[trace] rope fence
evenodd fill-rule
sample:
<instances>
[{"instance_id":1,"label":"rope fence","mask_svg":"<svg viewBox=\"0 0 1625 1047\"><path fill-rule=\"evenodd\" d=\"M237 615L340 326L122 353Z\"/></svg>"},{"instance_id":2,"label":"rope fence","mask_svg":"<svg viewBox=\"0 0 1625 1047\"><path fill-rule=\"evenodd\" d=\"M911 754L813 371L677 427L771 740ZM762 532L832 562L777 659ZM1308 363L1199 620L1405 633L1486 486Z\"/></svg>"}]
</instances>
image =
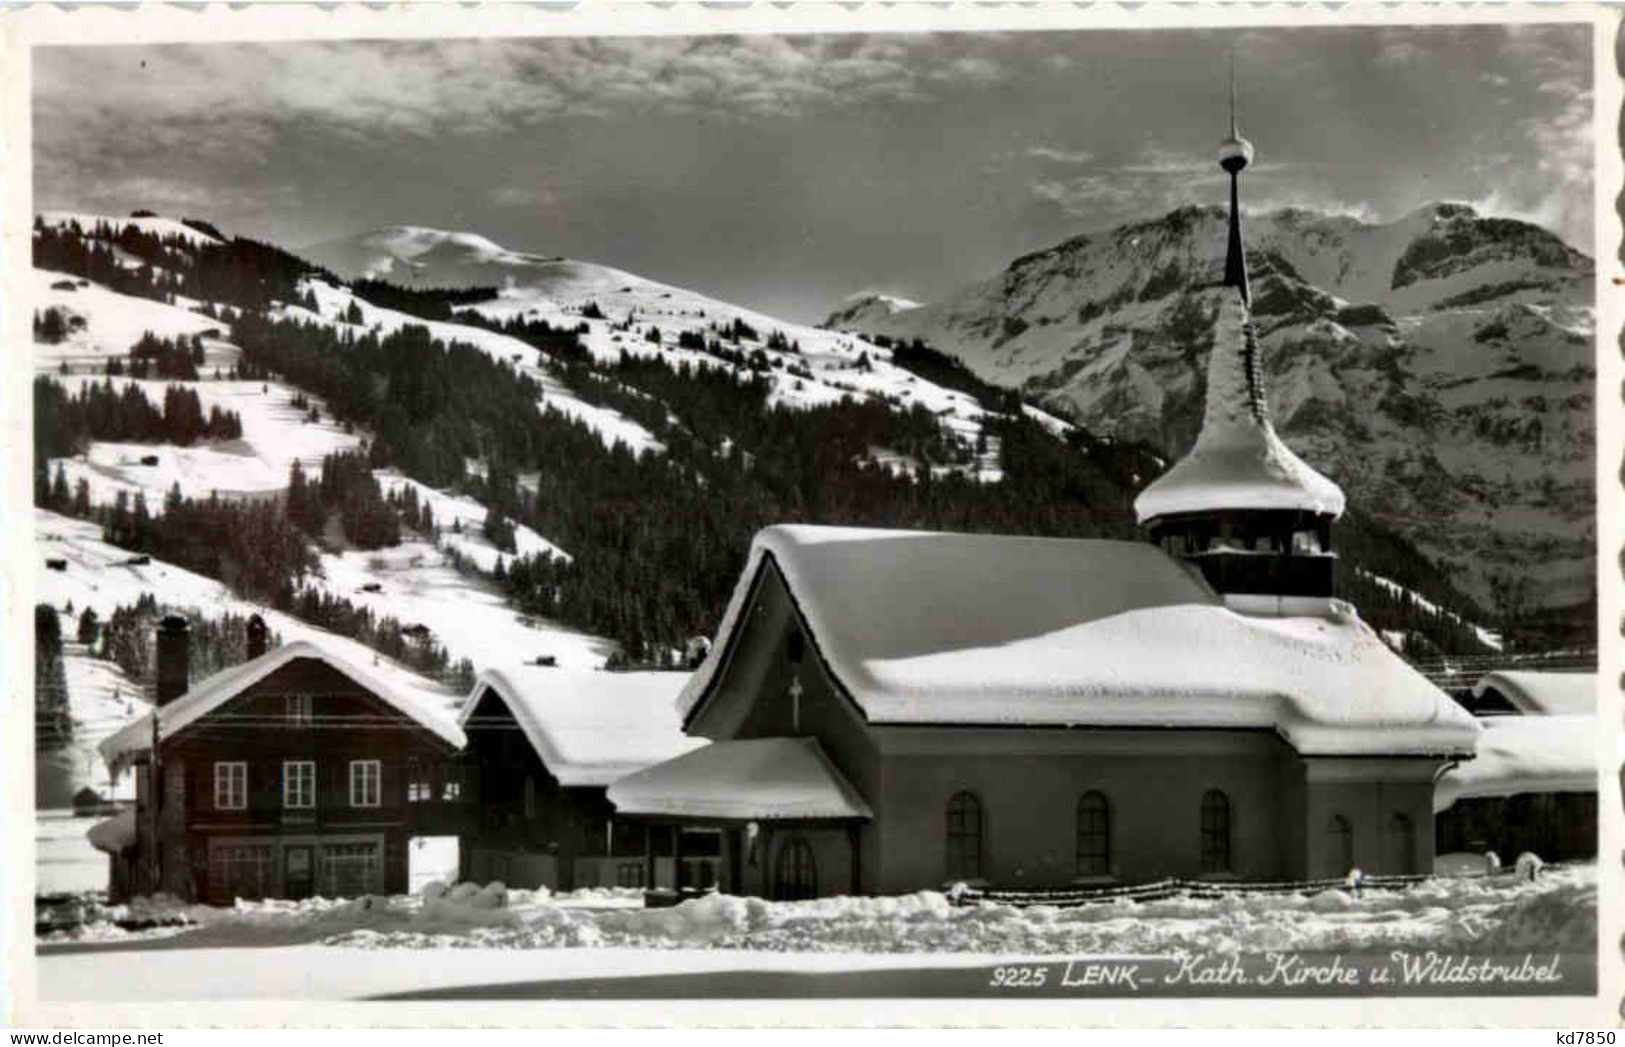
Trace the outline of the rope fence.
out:
<instances>
[{"instance_id":1,"label":"rope fence","mask_svg":"<svg viewBox=\"0 0 1625 1047\"><path fill-rule=\"evenodd\" d=\"M1126 900L1139 902L1156 901L1181 896L1200 899L1214 899L1239 895L1275 895L1319 893L1329 889L1343 889L1361 892L1368 890L1401 890L1430 879L1428 875L1407 875L1366 876L1355 885L1346 878L1337 878L1291 881L1236 881L1171 878L1136 885L1068 888L1040 891L994 890L963 886L949 890L948 897L957 905L968 906L994 904L1018 907L1046 906L1069 907ZM1515 870L1508 868L1493 875L1511 875Z\"/></svg>"}]
</instances>

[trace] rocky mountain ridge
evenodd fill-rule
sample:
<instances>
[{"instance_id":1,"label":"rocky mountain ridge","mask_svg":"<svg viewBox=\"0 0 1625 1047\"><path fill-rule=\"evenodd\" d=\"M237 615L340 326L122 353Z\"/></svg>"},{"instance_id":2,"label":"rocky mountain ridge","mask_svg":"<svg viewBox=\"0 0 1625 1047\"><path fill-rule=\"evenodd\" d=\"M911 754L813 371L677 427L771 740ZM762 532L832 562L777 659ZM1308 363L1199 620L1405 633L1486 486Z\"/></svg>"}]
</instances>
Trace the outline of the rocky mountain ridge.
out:
<instances>
[{"instance_id":1,"label":"rocky mountain ridge","mask_svg":"<svg viewBox=\"0 0 1625 1047\"><path fill-rule=\"evenodd\" d=\"M1280 432L1297 451L1344 486L1353 502L1459 572L1463 588L1488 605L1560 606L1587 602L1594 590L1593 262L1538 225L1481 214L1464 204L1438 202L1381 225L1297 208L1244 216L1255 319L1268 366L1270 411ZM916 338L962 359L979 377L1013 387L1095 431L1149 442L1172 457L1185 452L1198 429L1225 233L1223 207L1183 207L1161 217L1080 236L1012 261L1002 273L915 309L829 320L834 328L907 340Z\"/></svg>"}]
</instances>

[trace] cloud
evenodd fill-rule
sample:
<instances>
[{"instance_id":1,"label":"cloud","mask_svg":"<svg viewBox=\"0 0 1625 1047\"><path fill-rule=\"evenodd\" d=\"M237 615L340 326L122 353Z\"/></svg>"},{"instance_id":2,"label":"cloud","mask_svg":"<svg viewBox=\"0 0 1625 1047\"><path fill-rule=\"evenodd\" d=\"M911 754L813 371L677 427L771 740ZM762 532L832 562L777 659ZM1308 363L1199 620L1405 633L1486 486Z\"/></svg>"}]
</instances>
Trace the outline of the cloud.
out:
<instances>
[{"instance_id":1,"label":"cloud","mask_svg":"<svg viewBox=\"0 0 1625 1047\"><path fill-rule=\"evenodd\" d=\"M1077 151L1055 148L1041 145L1028 148L1025 152L1026 156L1045 162L1064 165L1079 165L1091 163L1095 158L1095 154L1085 151Z\"/></svg>"},{"instance_id":2,"label":"cloud","mask_svg":"<svg viewBox=\"0 0 1625 1047\"><path fill-rule=\"evenodd\" d=\"M276 148L279 127L309 122L351 138L512 132L562 117L623 117L653 110L740 118L793 116L818 107L845 108L928 99L940 91L994 83L1006 74L998 56L955 54L936 37L883 38L747 36L637 39L592 38L313 43L43 49L36 59L35 104L40 126L111 138L135 126L156 137L154 148L209 147L212 141L263 152Z\"/></svg>"},{"instance_id":3,"label":"cloud","mask_svg":"<svg viewBox=\"0 0 1625 1047\"><path fill-rule=\"evenodd\" d=\"M557 195L550 187L538 185L517 185L509 184L497 187L489 193L489 198L492 203L505 207L556 207L561 203Z\"/></svg>"}]
</instances>

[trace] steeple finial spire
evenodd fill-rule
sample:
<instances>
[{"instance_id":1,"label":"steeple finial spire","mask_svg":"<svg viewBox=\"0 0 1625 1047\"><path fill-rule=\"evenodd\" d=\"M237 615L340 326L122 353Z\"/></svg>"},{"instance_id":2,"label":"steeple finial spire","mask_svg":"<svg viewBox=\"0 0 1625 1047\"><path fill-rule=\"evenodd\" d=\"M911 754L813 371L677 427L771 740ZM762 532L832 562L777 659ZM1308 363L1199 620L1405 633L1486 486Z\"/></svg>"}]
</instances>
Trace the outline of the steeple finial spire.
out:
<instances>
[{"instance_id":1,"label":"steeple finial spire","mask_svg":"<svg viewBox=\"0 0 1625 1047\"><path fill-rule=\"evenodd\" d=\"M1250 291L1240 227L1238 175L1251 161L1254 154L1253 145L1238 134L1236 119L1235 82L1235 55L1232 47L1230 59L1229 97L1230 134L1221 144L1219 151L1219 164L1230 176L1230 196L1229 233L1223 285L1237 288L1244 302L1250 303Z\"/></svg>"},{"instance_id":2,"label":"steeple finial spire","mask_svg":"<svg viewBox=\"0 0 1625 1047\"><path fill-rule=\"evenodd\" d=\"M1229 74L1229 98L1230 136L1232 140L1237 139L1235 73L1235 52L1233 44L1230 51Z\"/></svg>"}]
</instances>

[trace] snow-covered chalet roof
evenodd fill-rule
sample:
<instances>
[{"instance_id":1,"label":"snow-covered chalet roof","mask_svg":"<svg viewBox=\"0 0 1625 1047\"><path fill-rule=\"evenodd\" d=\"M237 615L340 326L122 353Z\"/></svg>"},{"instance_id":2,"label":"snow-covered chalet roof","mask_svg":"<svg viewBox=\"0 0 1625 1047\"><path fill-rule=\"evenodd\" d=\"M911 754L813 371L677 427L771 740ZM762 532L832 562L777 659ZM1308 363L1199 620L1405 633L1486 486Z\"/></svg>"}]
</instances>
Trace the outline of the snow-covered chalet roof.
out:
<instances>
[{"instance_id":1,"label":"snow-covered chalet roof","mask_svg":"<svg viewBox=\"0 0 1625 1047\"><path fill-rule=\"evenodd\" d=\"M705 739L684 735L674 700L689 678L689 673L580 671L532 666L519 666L482 671L459 713L458 724L469 732L481 730L481 722L471 722L476 707L489 690L503 700L548 771L564 786L603 786L623 776L705 745Z\"/></svg>"},{"instance_id":2,"label":"snow-covered chalet roof","mask_svg":"<svg viewBox=\"0 0 1625 1047\"><path fill-rule=\"evenodd\" d=\"M465 741L462 730L437 711L424 707L410 697L316 643L302 640L275 647L258 657L220 671L189 686L188 690L161 708L136 719L102 741L98 749L115 777L129 761L152 747L152 717L157 716L160 743L215 710L251 686L298 658L312 658L325 663L377 696L382 701L459 750Z\"/></svg>"},{"instance_id":3,"label":"snow-covered chalet roof","mask_svg":"<svg viewBox=\"0 0 1625 1047\"><path fill-rule=\"evenodd\" d=\"M127 808L114 815L96 823L87 831L86 836L93 847L108 854L118 854L135 845L137 838L136 811L132 808Z\"/></svg>"},{"instance_id":4,"label":"snow-covered chalet roof","mask_svg":"<svg viewBox=\"0 0 1625 1047\"><path fill-rule=\"evenodd\" d=\"M1522 713L1533 715L1574 714L1593 714L1596 710L1596 673L1513 671L1496 671L1485 675L1473 687L1474 698L1481 698L1491 690L1497 691Z\"/></svg>"},{"instance_id":5,"label":"snow-covered chalet roof","mask_svg":"<svg viewBox=\"0 0 1625 1047\"><path fill-rule=\"evenodd\" d=\"M1584 792L1597 790L1597 717L1584 715L1503 716L1484 719L1475 759L1451 769L1441 777L1434 791L1434 809L1440 812L1462 798L1549 792Z\"/></svg>"},{"instance_id":6,"label":"snow-covered chalet roof","mask_svg":"<svg viewBox=\"0 0 1625 1047\"><path fill-rule=\"evenodd\" d=\"M760 531L724 616L716 644L680 697L685 716L704 699L729 657L758 573L774 563L810 630L813 646L841 687L871 723L1273 728L1301 754L1471 754L1479 728L1473 718L1390 650L1345 604L1327 617L1258 618L1231 611L1194 571L1148 543L778 525Z\"/></svg>"},{"instance_id":7,"label":"snow-covered chalet roof","mask_svg":"<svg viewBox=\"0 0 1625 1047\"><path fill-rule=\"evenodd\" d=\"M817 741L808 737L773 737L719 742L622 778L609 786L607 796L621 814L663 815L738 820L870 818L873 814L867 803L830 761Z\"/></svg>"},{"instance_id":8,"label":"snow-covered chalet roof","mask_svg":"<svg viewBox=\"0 0 1625 1047\"><path fill-rule=\"evenodd\" d=\"M1204 423L1190 451L1139 494L1134 505L1139 522L1176 514L1222 509L1299 510L1336 516L1343 512L1346 500L1340 488L1297 456L1274 432L1265 402L1261 352L1257 348L1246 304L1239 289L1227 287L1221 293L1213 346L1209 360Z\"/></svg>"}]
</instances>

